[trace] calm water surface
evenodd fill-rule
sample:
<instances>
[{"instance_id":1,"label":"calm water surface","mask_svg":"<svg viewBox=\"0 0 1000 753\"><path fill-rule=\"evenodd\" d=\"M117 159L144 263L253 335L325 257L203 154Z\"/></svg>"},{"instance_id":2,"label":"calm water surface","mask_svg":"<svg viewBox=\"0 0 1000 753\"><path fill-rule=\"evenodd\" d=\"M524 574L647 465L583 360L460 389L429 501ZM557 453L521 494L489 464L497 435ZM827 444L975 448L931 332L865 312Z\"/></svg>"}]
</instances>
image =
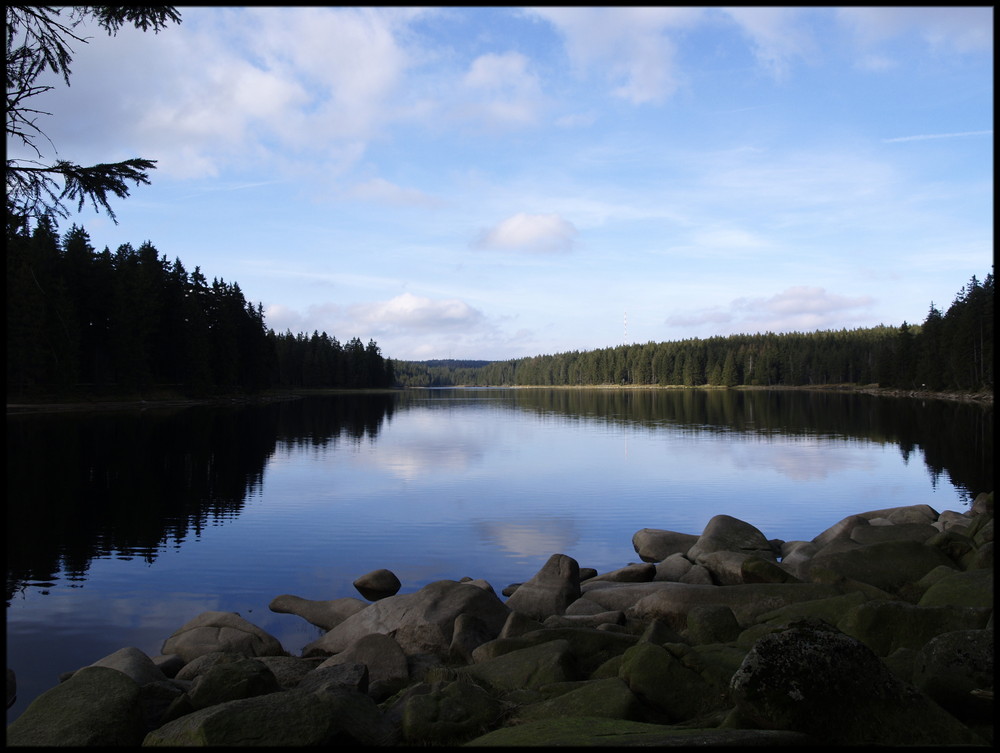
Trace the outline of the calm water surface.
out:
<instances>
[{"instance_id":1,"label":"calm water surface","mask_svg":"<svg viewBox=\"0 0 1000 753\"><path fill-rule=\"evenodd\" d=\"M269 612L268 602L284 592L315 600L357 595L352 580L379 567L396 572L406 593L437 579L486 578L497 590L532 576L552 553L562 552L603 573L638 560L630 540L644 526L698 534L713 515L725 513L752 523L771 539L810 539L850 513L916 503L962 511L977 492L992 490L992 407L829 393L668 390L418 390L401 394L316 397L258 406L79 416L8 416L7 663L18 675L18 701L8 712L8 724L39 694L57 683L59 676L129 645L157 655L165 637L205 610L235 611L278 638L293 655L321 632L300 618Z\"/></svg>"}]
</instances>

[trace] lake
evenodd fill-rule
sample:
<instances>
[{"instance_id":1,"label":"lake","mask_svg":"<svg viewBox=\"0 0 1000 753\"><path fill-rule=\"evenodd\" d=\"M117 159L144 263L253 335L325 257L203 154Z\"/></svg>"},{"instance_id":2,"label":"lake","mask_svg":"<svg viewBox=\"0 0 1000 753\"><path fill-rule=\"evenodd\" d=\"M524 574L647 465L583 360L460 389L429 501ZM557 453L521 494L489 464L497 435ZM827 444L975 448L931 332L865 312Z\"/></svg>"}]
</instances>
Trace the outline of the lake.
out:
<instances>
[{"instance_id":1,"label":"lake","mask_svg":"<svg viewBox=\"0 0 1000 753\"><path fill-rule=\"evenodd\" d=\"M639 389L537 389L414 390L397 393L318 396L263 404L166 408L87 414L8 415L7 576L7 663L18 675L18 701L8 711L8 724L61 675L130 645L156 656L164 640L187 621L206 610L234 611L273 635L294 655L321 632L297 616L269 612L270 600L283 593L320 600L359 595L351 582L380 567L396 572L406 593L438 579L485 578L496 590L529 579L553 553L564 553L603 573L637 561L631 536L645 526L699 534L713 515L728 514L753 524L769 538L807 541L851 513L924 502L938 510L965 510L978 492L993 490L992 405L833 392Z\"/></svg>"}]
</instances>

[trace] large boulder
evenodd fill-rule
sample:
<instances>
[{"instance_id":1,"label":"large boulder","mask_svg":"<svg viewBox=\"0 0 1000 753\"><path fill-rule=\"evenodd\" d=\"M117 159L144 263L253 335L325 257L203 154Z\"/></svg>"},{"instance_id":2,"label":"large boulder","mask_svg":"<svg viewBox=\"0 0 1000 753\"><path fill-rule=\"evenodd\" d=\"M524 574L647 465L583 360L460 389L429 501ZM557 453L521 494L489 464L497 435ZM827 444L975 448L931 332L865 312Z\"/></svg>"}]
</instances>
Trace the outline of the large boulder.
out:
<instances>
[{"instance_id":1,"label":"large boulder","mask_svg":"<svg viewBox=\"0 0 1000 753\"><path fill-rule=\"evenodd\" d=\"M841 631L862 642L879 656L888 656L900 648L918 650L937 635L958 630L981 629L985 628L992 612L990 608L967 607L950 605L923 607L900 601L869 600L845 612L836 624Z\"/></svg>"},{"instance_id":2,"label":"large boulder","mask_svg":"<svg viewBox=\"0 0 1000 753\"><path fill-rule=\"evenodd\" d=\"M140 686L150 683L161 682L167 679L165 675L149 656L136 647L125 647L95 662L91 666L101 666L115 669L129 676Z\"/></svg>"},{"instance_id":3,"label":"large boulder","mask_svg":"<svg viewBox=\"0 0 1000 753\"><path fill-rule=\"evenodd\" d=\"M755 623L761 615L792 603L832 597L843 593L838 587L830 584L806 583L760 583L726 586L701 586L678 583L660 583L661 588L651 591L634 602L633 606L625 610L627 618L643 621L660 618L676 630L684 630L687 626L687 616L692 608L702 605L721 605L730 607L742 629ZM601 603L609 589L587 591L588 598Z\"/></svg>"},{"instance_id":4,"label":"large boulder","mask_svg":"<svg viewBox=\"0 0 1000 753\"><path fill-rule=\"evenodd\" d=\"M716 515L710 519L701 535L688 551L686 557L696 564L705 564L701 561L704 556L713 552L725 551L757 556L763 559L776 560L772 545L760 530L748 523L728 515Z\"/></svg>"},{"instance_id":5,"label":"large boulder","mask_svg":"<svg viewBox=\"0 0 1000 753\"><path fill-rule=\"evenodd\" d=\"M469 614L477 617L495 634L499 634L509 613L508 607L491 591L472 584L448 580L431 582L414 593L400 594L382 599L351 616L303 649L303 657L340 653L362 638L373 633L391 635L407 655L427 653L447 658L452 643L455 621L460 614Z\"/></svg>"},{"instance_id":6,"label":"large boulder","mask_svg":"<svg viewBox=\"0 0 1000 753\"><path fill-rule=\"evenodd\" d=\"M631 746L642 747L683 747L693 749L718 746L733 747L800 747L817 745L821 742L800 733L779 730L693 729L650 723L586 715L534 720L492 731L467 743L471 747L613 747Z\"/></svg>"},{"instance_id":7,"label":"large boulder","mask_svg":"<svg viewBox=\"0 0 1000 753\"><path fill-rule=\"evenodd\" d=\"M493 728L506 711L505 704L469 679L463 678L455 681L435 683L410 694L401 702L400 717L401 738L409 745L436 746L456 745Z\"/></svg>"},{"instance_id":8,"label":"large boulder","mask_svg":"<svg viewBox=\"0 0 1000 753\"><path fill-rule=\"evenodd\" d=\"M277 613L287 613L301 617L310 623L324 630L331 630L347 618L368 606L366 602L353 597L347 597L325 601L305 599L291 594L284 594L273 599L269 605L269 609Z\"/></svg>"},{"instance_id":9,"label":"large boulder","mask_svg":"<svg viewBox=\"0 0 1000 753\"><path fill-rule=\"evenodd\" d=\"M801 732L833 745L945 745L986 744L983 740L926 696L894 675L866 645L819 621L804 621L762 638L752 647L731 681L730 690L742 725Z\"/></svg>"},{"instance_id":10,"label":"large boulder","mask_svg":"<svg viewBox=\"0 0 1000 753\"><path fill-rule=\"evenodd\" d=\"M980 568L966 571L942 570L942 576L937 578L923 593L918 602L918 606L948 606L993 607L994 581L992 568Z\"/></svg>"},{"instance_id":11,"label":"large boulder","mask_svg":"<svg viewBox=\"0 0 1000 753\"><path fill-rule=\"evenodd\" d=\"M280 686L272 671L263 663L255 659L245 659L240 661L217 664L194 681L187 694L193 708L200 709L234 700L258 696L279 691Z\"/></svg>"},{"instance_id":12,"label":"large boulder","mask_svg":"<svg viewBox=\"0 0 1000 753\"><path fill-rule=\"evenodd\" d=\"M569 643L565 638L527 646L459 669L460 676L470 677L499 691L507 691L525 688L535 688L552 683L579 679L577 664Z\"/></svg>"},{"instance_id":13,"label":"large boulder","mask_svg":"<svg viewBox=\"0 0 1000 753\"><path fill-rule=\"evenodd\" d=\"M721 708L726 704L725 687L717 687L707 681L702 675L685 665L671 649L675 647L679 649L682 644L668 644L664 646L648 643L638 643L624 653L618 674L633 694L660 713L670 723L679 723Z\"/></svg>"},{"instance_id":14,"label":"large boulder","mask_svg":"<svg viewBox=\"0 0 1000 753\"><path fill-rule=\"evenodd\" d=\"M384 741L381 714L371 697L358 693L317 693L296 689L285 691L219 704L187 714L148 733L142 742L143 747L214 746L273 747L324 746L342 744L378 745Z\"/></svg>"},{"instance_id":15,"label":"large boulder","mask_svg":"<svg viewBox=\"0 0 1000 753\"><path fill-rule=\"evenodd\" d=\"M139 685L124 672L104 666L93 666L79 669L69 679L35 698L22 714L7 727L6 742L8 746L139 746L146 732L141 706Z\"/></svg>"},{"instance_id":16,"label":"large boulder","mask_svg":"<svg viewBox=\"0 0 1000 753\"><path fill-rule=\"evenodd\" d=\"M992 629L954 631L935 636L921 649L914 664L913 682L916 687L958 718L969 723L982 723L992 719L992 705L977 699L974 691L992 689L994 682L994 634Z\"/></svg>"},{"instance_id":17,"label":"large boulder","mask_svg":"<svg viewBox=\"0 0 1000 753\"><path fill-rule=\"evenodd\" d=\"M389 635L378 633L372 633L361 638L346 649L324 661L318 669L344 664L364 664L368 670L368 693L379 703L406 686L409 677L407 658L399 644Z\"/></svg>"},{"instance_id":18,"label":"large boulder","mask_svg":"<svg viewBox=\"0 0 1000 753\"><path fill-rule=\"evenodd\" d=\"M218 651L243 653L249 656L278 656L287 655L277 639L233 612L206 611L186 623L165 641L161 650L161 654L179 654L186 663L204 654Z\"/></svg>"},{"instance_id":19,"label":"large boulder","mask_svg":"<svg viewBox=\"0 0 1000 753\"><path fill-rule=\"evenodd\" d=\"M542 620L551 615L562 615L568 606L581 596L579 566L576 560L564 554L553 554L543 566L529 581L522 583L508 599L506 606L510 609L527 615L535 619Z\"/></svg>"},{"instance_id":20,"label":"large boulder","mask_svg":"<svg viewBox=\"0 0 1000 753\"><path fill-rule=\"evenodd\" d=\"M547 688L567 688L566 691L536 702L523 705L517 708L514 715L518 723L533 719L558 718L569 716L588 716L640 721L645 720L646 712L642 704L624 681L616 676L584 682L568 683L558 686L554 685Z\"/></svg>"},{"instance_id":21,"label":"large boulder","mask_svg":"<svg viewBox=\"0 0 1000 753\"><path fill-rule=\"evenodd\" d=\"M699 535L682 533L666 530L645 528L638 531L633 535L632 543L636 552L645 563L658 563L675 554L685 555L688 551L699 539Z\"/></svg>"},{"instance_id":22,"label":"large boulder","mask_svg":"<svg viewBox=\"0 0 1000 753\"><path fill-rule=\"evenodd\" d=\"M813 556L808 565L808 579L817 581L823 571L830 571L842 577L869 584L889 593L896 593L905 585L916 582L933 569L941 565L955 566L948 556L936 548L925 546L919 542L908 540L900 540L838 548L833 543L822 549Z\"/></svg>"}]
</instances>

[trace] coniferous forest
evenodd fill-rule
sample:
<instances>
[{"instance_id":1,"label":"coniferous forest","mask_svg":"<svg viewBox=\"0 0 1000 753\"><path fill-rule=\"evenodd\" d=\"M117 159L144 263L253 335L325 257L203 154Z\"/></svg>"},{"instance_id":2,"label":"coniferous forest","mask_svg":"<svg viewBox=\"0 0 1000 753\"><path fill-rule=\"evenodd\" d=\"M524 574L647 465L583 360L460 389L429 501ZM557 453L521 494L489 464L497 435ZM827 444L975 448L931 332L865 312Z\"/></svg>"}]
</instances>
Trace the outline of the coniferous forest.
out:
<instances>
[{"instance_id":1,"label":"coniferous forest","mask_svg":"<svg viewBox=\"0 0 1000 753\"><path fill-rule=\"evenodd\" d=\"M148 241L136 248L128 244L96 252L85 229L75 225L60 238L54 222L44 217L30 233L7 230L7 381L9 397L162 394L196 397L258 393L267 389L477 386L576 386L601 385L698 386L748 386L871 385L904 390L980 392L993 390L993 275L969 280L944 312L932 303L923 324L805 333L759 333L630 345L498 361L401 361L383 357L377 343L354 338L343 344L325 332L278 334L267 327L261 305L247 301L237 283L205 278L198 266L189 273L178 257L172 263Z\"/></svg>"},{"instance_id":2,"label":"coniferous forest","mask_svg":"<svg viewBox=\"0 0 1000 753\"><path fill-rule=\"evenodd\" d=\"M994 280L991 272L981 283L975 276L961 288L945 313L932 303L923 325L880 326L862 329L779 334L767 333L629 345L492 362L435 361L395 363L396 377L401 386L567 386L571 385L748 386L781 387L819 385L877 385L882 388L916 391L993 392L993 312Z\"/></svg>"},{"instance_id":3,"label":"coniferous forest","mask_svg":"<svg viewBox=\"0 0 1000 753\"><path fill-rule=\"evenodd\" d=\"M164 394L194 397L257 393L270 388L341 388L386 387L395 384L392 361L383 357L374 340L365 345L356 337L344 344L325 333L278 334L266 327L262 307L246 300L238 284L214 278L210 283L197 266L189 273L179 258L170 263L149 241L136 248L128 244L96 252L85 229L74 225L61 239L52 220L44 216L30 233L7 230L7 397Z\"/></svg>"}]
</instances>

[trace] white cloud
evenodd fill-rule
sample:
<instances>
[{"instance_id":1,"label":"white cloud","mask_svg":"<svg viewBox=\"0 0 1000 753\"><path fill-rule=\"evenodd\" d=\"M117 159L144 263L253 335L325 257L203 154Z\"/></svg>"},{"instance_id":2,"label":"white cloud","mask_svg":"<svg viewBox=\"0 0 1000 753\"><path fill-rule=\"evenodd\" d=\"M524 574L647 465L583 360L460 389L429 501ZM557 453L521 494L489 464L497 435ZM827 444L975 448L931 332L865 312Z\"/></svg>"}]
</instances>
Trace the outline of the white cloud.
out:
<instances>
[{"instance_id":1,"label":"white cloud","mask_svg":"<svg viewBox=\"0 0 1000 753\"><path fill-rule=\"evenodd\" d=\"M374 178L367 181L353 185L346 193L350 197L364 200L401 206L414 206L431 208L441 206L441 201L416 189L402 187L381 178Z\"/></svg>"},{"instance_id":2,"label":"white cloud","mask_svg":"<svg viewBox=\"0 0 1000 753\"><path fill-rule=\"evenodd\" d=\"M367 329L372 328L377 331L433 331L466 329L480 325L484 319L483 313L458 299L432 299L404 293L387 301L352 305L347 308L351 318Z\"/></svg>"},{"instance_id":3,"label":"white cloud","mask_svg":"<svg viewBox=\"0 0 1000 753\"><path fill-rule=\"evenodd\" d=\"M841 23L850 28L863 46L872 46L905 34L915 33L924 39L928 46L937 51L963 53L991 52L993 48L994 11L992 7L863 7L845 7L837 9L837 16Z\"/></svg>"},{"instance_id":4,"label":"white cloud","mask_svg":"<svg viewBox=\"0 0 1000 753\"><path fill-rule=\"evenodd\" d=\"M529 59L518 52L507 52L502 54L488 53L476 58L461 80L464 94L472 100L459 108L459 114L496 126L505 125L529 125L536 122L538 111L542 103L541 87L537 76L528 70Z\"/></svg>"},{"instance_id":5,"label":"white cloud","mask_svg":"<svg viewBox=\"0 0 1000 753\"><path fill-rule=\"evenodd\" d=\"M980 131L975 131L933 134L924 134L883 139L883 143L892 143L916 141L943 139L960 138L974 136L993 136L993 130L982 130Z\"/></svg>"},{"instance_id":6,"label":"white cloud","mask_svg":"<svg viewBox=\"0 0 1000 753\"><path fill-rule=\"evenodd\" d=\"M739 298L731 301L728 308L714 307L668 317L665 322L670 327L690 328L705 325L727 325L728 333L750 333L763 331L782 332L798 331L807 332L841 327L838 322L850 321L852 316L861 322L864 314L875 301L869 296L850 297L828 292L824 288L812 286L794 286L768 298Z\"/></svg>"},{"instance_id":7,"label":"white cloud","mask_svg":"<svg viewBox=\"0 0 1000 753\"><path fill-rule=\"evenodd\" d=\"M617 7L609 8L587 7L552 7L548 8L533 8L529 12L544 18L554 25L565 38L568 55L581 73L600 68L613 84L613 94L634 104L659 103L674 93L678 85L674 64L675 46L666 32L692 26L702 18L703 11L698 9L663 7Z\"/></svg>"},{"instance_id":8,"label":"white cloud","mask_svg":"<svg viewBox=\"0 0 1000 753\"><path fill-rule=\"evenodd\" d=\"M809 59L814 53L815 45L809 32L801 22L804 9L791 7L731 7L724 10L750 40L754 54L760 64L779 80L787 76L792 63L797 59Z\"/></svg>"},{"instance_id":9,"label":"white cloud","mask_svg":"<svg viewBox=\"0 0 1000 753\"><path fill-rule=\"evenodd\" d=\"M482 234L476 244L479 248L501 250L516 250L534 252L562 252L571 250L577 231L573 225L557 214L533 214L519 213L506 219Z\"/></svg>"}]
</instances>

